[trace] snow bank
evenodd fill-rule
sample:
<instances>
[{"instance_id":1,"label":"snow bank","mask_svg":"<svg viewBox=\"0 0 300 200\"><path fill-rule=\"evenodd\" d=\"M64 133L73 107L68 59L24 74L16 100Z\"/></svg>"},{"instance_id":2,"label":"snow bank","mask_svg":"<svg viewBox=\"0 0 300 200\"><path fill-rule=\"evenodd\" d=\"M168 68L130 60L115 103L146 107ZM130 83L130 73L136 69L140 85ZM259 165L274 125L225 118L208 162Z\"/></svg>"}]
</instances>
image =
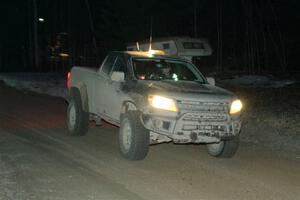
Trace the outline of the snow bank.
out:
<instances>
[{"instance_id":1,"label":"snow bank","mask_svg":"<svg viewBox=\"0 0 300 200\"><path fill-rule=\"evenodd\" d=\"M39 93L46 94L53 96L63 97L64 99L66 96L66 77L64 74L46 73L1 73L0 76L0 80L2 80L8 85L12 87L23 90L28 90Z\"/></svg>"},{"instance_id":2,"label":"snow bank","mask_svg":"<svg viewBox=\"0 0 300 200\"><path fill-rule=\"evenodd\" d=\"M270 76L249 75L248 75L245 75L241 76L235 76L235 77L231 79L226 79L218 81L222 84L234 85L250 87L266 87L277 88L284 87L291 84L295 83L295 81L289 80L275 80L274 77Z\"/></svg>"}]
</instances>

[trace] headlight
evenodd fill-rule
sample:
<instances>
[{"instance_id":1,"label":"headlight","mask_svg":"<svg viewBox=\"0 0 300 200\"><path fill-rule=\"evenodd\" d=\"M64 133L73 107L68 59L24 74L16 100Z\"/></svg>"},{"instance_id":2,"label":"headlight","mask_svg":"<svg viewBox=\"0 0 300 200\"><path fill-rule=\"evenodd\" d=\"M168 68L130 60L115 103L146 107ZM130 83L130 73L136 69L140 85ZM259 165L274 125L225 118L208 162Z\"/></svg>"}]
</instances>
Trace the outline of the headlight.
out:
<instances>
[{"instance_id":1,"label":"headlight","mask_svg":"<svg viewBox=\"0 0 300 200\"><path fill-rule=\"evenodd\" d=\"M161 109L174 112L177 112L178 108L177 110L176 102L172 99L160 96L154 95L152 97L152 95L148 97L148 100L149 104L155 108Z\"/></svg>"},{"instance_id":2,"label":"headlight","mask_svg":"<svg viewBox=\"0 0 300 200\"><path fill-rule=\"evenodd\" d=\"M235 114L241 111L243 106L241 101L240 100L236 100L232 102L230 110L230 114Z\"/></svg>"}]
</instances>

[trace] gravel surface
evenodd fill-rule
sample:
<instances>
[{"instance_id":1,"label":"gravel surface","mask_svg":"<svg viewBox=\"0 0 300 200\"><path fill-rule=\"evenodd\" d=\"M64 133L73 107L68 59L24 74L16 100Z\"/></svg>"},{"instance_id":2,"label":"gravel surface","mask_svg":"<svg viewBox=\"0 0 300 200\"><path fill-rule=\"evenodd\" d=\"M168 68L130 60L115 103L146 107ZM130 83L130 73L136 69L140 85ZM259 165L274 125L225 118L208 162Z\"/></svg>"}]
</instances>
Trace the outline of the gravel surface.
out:
<instances>
[{"instance_id":1,"label":"gravel surface","mask_svg":"<svg viewBox=\"0 0 300 200\"><path fill-rule=\"evenodd\" d=\"M151 146L149 154L144 161L134 162L125 160L119 155L117 138L118 128L105 123L102 127L96 127L92 124L87 135L83 137L71 137L68 133L65 126L65 117L66 105L64 99L28 92L23 92L6 86L0 82L0 200L44 200L121 199L133 199L150 200L156 199L219 200L254 200L261 199L266 200L273 199L298 200L300 195L300 157L299 152L291 152L289 148L278 150L252 142L245 142L247 137L252 138L244 133L244 139L235 157L231 159L216 159L207 154L205 145L175 145L171 143ZM250 114L251 103L246 103L245 117Z\"/></svg>"}]
</instances>

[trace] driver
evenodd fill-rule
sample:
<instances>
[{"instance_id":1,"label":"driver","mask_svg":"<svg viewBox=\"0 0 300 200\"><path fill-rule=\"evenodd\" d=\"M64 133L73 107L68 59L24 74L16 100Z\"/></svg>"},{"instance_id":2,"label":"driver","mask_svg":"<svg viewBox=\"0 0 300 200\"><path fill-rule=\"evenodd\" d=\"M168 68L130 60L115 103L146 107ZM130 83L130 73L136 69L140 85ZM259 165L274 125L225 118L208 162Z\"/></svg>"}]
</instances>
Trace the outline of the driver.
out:
<instances>
[{"instance_id":1,"label":"driver","mask_svg":"<svg viewBox=\"0 0 300 200\"><path fill-rule=\"evenodd\" d=\"M167 65L164 65L160 63L158 63L155 65L156 69L150 76L150 79L166 79L171 78L171 67Z\"/></svg>"}]
</instances>

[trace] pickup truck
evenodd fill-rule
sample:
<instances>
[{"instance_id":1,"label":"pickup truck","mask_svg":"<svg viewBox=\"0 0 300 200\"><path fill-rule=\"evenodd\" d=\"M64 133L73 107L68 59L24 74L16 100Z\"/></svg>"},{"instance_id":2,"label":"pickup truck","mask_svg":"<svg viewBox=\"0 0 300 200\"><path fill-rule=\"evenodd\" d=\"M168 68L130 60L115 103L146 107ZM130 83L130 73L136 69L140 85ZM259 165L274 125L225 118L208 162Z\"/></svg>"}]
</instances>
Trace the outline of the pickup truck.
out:
<instances>
[{"instance_id":1,"label":"pickup truck","mask_svg":"<svg viewBox=\"0 0 300 200\"><path fill-rule=\"evenodd\" d=\"M162 52L123 51L125 52L112 52L108 54L99 69L73 66L67 79L68 91L67 126L71 135L84 135L88 130L89 122L93 120L100 125L102 119L119 127L119 146L121 154L127 160L141 160L145 158L149 149L149 145L166 142L181 143L199 143L206 144L208 153L215 157L231 158L236 152L239 145L239 136L241 128L241 122L240 118L242 107L241 101L232 93L214 85L214 78L205 78L197 68L190 62L184 59L164 56Z\"/></svg>"}]
</instances>

